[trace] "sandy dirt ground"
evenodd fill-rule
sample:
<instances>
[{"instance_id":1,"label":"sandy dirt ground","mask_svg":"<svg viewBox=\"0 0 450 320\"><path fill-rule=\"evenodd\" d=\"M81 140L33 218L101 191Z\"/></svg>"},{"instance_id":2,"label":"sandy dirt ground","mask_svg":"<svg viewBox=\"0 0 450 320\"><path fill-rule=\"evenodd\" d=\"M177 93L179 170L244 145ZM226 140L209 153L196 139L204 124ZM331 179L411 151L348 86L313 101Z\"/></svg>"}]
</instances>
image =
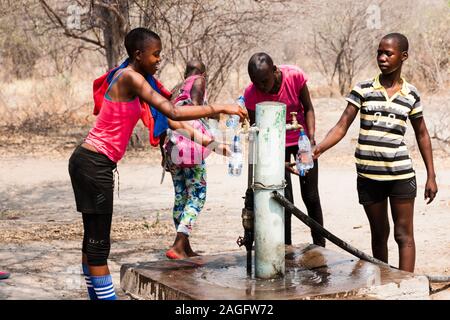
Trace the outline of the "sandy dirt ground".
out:
<instances>
[{"instance_id":1,"label":"sandy dirt ground","mask_svg":"<svg viewBox=\"0 0 450 320\"><path fill-rule=\"evenodd\" d=\"M81 216L76 212L73 194L67 169L67 161L78 139L65 140L59 145L44 137L24 137L14 144L14 138L3 135L0 141L0 243L0 268L11 272L10 279L0 281L0 299L86 299L85 285L80 274L80 254L82 233ZM161 169L158 163L158 151L129 152L119 165L120 192L117 194L117 178L112 233L112 247L109 263L116 289L120 299L129 299L119 288L119 267L124 263L165 259L164 253L173 241L175 233L171 218L173 191L170 175L166 175L164 182L160 185ZM370 253L370 229L362 207L358 204L356 190L356 176L353 160L353 154L358 128L356 122L343 141L320 159L319 185L325 225L328 230L361 250ZM417 250L416 274L450 275L450 165L447 152L442 148L435 148L435 158L439 190L437 197L431 205L426 205L423 196L426 173L410 126L408 139L417 174L418 190L415 213L415 237ZM239 177L229 177L226 172L225 160L215 155L208 158L208 185L207 202L195 227L191 239L193 248L203 255L244 249L236 245L237 236L243 235L241 212L246 185L246 171ZM334 101L324 100L316 103L318 135L319 141L338 118L343 106L342 100ZM293 220L293 244L311 242L308 228L297 220ZM450 299L450 288L441 285L433 287L432 299ZM398 252L391 228L389 243L390 264L398 265ZM300 195L298 179L294 179L295 204L305 211ZM342 250L328 242L328 248L338 251Z\"/></svg>"}]
</instances>

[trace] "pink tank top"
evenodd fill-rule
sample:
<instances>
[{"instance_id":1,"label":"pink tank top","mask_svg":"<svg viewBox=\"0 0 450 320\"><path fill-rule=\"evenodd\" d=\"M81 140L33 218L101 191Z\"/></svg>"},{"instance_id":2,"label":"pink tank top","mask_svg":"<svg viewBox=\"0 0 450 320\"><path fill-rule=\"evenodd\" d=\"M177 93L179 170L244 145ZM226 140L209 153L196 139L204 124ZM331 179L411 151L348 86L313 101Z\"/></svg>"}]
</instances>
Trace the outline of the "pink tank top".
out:
<instances>
[{"instance_id":1,"label":"pink tank top","mask_svg":"<svg viewBox=\"0 0 450 320\"><path fill-rule=\"evenodd\" d=\"M175 131L170 131L169 136L172 146L166 146L167 149L170 149L170 155L173 163L180 167L192 167L202 163L205 158L211 153L210 149L204 147L200 144L194 142L180 133ZM184 82L179 95L173 103L178 106L188 106L193 104L190 93L195 80L203 76L195 75L187 78ZM209 127L204 119L190 120L188 122L193 128L199 131L205 136L212 137ZM206 104L206 89L203 100L203 104Z\"/></svg>"},{"instance_id":2,"label":"pink tank top","mask_svg":"<svg viewBox=\"0 0 450 320\"><path fill-rule=\"evenodd\" d=\"M176 98L174 102L175 105L187 105L192 104L191 95L191 90L195 81L199 78L204 77L201 75L193 75L186 78L180 90L180 93ZM207 104L207 92L205 88L205 90L203 102L203 104Z\"/></svg>"},{"instance_id":3,"label":"pink tank top","mask_svg":"<svg viewBox=\"0 0 450 320\"><path fill-rule=\"evenodd\" d=\"M141 105L138 97L131 101L123 102L115 102L106 98L106 93L99 115L98 115L94 126L86 137L85 142L95 147L98 152L105 155L112 161L117 163L124 155L130 138L134 128L141 115Z\"/></svg>"}]
</instances>

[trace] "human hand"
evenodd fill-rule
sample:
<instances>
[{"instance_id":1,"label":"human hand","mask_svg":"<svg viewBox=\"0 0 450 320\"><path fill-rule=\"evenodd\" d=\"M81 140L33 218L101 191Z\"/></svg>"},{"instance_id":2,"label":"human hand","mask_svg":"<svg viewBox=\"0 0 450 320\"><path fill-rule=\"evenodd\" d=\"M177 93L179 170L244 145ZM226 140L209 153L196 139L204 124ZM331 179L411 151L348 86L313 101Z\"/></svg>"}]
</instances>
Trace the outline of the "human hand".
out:
<instances>
[{"instance_id":1,"label":"human hand","mask_svg":"<svg viewBox=\"0 0 450 320\"><path fill-rule=\"evenodd\" d=\"M291 173L294 174L298 176L299 174L299 173L296 167L296 163L285 162L285 169Z\"/></svg>"},{"instance_id":2,"label":"human hand","mask_svg":"<svg viewBox=\"0 0 450 320\"><path fill-rule=\"evenodd\" d=\"M438 190L435 178L433 177L429 177L427 180L425 187L424 198L424 200L428 199L427 204L431 203L434 199L438 191Z\"/></svg>"},{"instance_id":3,"label":"human hand","mask_svg":"<svg viewBox=\"0 0 450 320\"><path fill-rule=\"evenodd\" d=\"M229 145L222 143L218 143L216 147L212 150L216 153L220 155L222 155L228 157L231 155L231 151Z\"/></svg>"},{"instance_id":4,"label":"human hand","mask_svg":"<svg viewBox=\"0 0 450 320\"><path fill-rule=\"evenodd\" d=\"M322 153L323 152L320 144L316 145L312 145L312 152L313 160L315 160L319 158L319 157Z\"/></svg>"},{"instance_id":5,"label":"human hand","mask_svg":"<svg viewBox=\"0 0 450 320\"><path fill-rule=\"evenodd\" d=\"M242 122L246 119L248 120L249 118L248 113L246 109L238 105L229 105L224 108L223 113L224 113L232 115L238 115L240 118L240 122Z\"/></svg>"}]
</instances>

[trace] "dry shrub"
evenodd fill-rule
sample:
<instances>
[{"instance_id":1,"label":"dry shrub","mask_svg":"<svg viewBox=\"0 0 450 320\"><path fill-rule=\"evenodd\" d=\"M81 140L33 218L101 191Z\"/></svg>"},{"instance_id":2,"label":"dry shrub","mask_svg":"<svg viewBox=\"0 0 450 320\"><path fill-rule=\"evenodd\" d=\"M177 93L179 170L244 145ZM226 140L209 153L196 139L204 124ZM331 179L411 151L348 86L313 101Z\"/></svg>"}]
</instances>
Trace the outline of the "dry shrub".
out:
<instances>
[{"instance_id":1,"label":"dry shrub","mask_svg":"<svg viewBox=\"0 0 450 320\"><path fill-rule=\"evenodd\" d=\"M441 10L431 7L422 13L423 24L418 26L410 40L412 44L411 53L411 59L407 62L410 66L407 70L407 74L423 91L436 92L448 90L450 82L449 69L450 71L450 34L449 30L450 18L450 8L444 8Z\"/></svg>"},{"instance_id":2,"label":"dry shrub","mask_svg":"<svg viewBox=\"0 0 450 320\"><path fill-rule=\"evenodd\" d=\"M54 132L62 132L67 133L84 127L92 122L90 115L92 111L92 104L91 99L81 87L86 84L82 83L74 83L75 81L63 76L41 80L37 79L31 80L31 85L27 85L26 83L19 80L9 84L8 93L0 93L0 126L8 132L15 133L28 133L42 135L47 135Z\"/></svg>"}]
</instances>

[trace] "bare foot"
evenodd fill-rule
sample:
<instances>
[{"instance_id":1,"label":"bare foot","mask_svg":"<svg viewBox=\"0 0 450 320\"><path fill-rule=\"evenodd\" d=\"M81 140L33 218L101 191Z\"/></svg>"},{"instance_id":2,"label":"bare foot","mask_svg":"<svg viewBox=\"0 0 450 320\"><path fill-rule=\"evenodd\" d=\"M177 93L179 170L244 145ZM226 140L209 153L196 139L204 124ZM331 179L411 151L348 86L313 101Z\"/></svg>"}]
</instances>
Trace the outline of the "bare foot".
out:
<instances>
[{"instance_id":1,"label":"bare foot","mask_svg":"<svg viewBox=\"0 0 450 320\"><path fill-rule=\"evenodd\" d=\"M199 256L201 255L193 251L190 245L189 239L187 238L185 243L184 244L184 250L189 257Z\"/></svg>"},{"instance_id":2,"label":"bare foot","mask_svg":"<svg viewBox=\"0 0 450 320\"><path fill-rule=\"evenodd\" d=\"M201 255L191 250L191 252L187 252L187 255L190 257L200 256Z\"/></svg>"},{"instance_id":3,"label":"bare foot","mask_svg":"<svg viewBox=\"0 0 450 320\"><path fill-rule=\"evenodd\" d=\"M189 236L183 233L178 232L176 238L172 247L166 252L166 256L170 259L184 259L190 257L200 256L199 254L193 251L190 245L189 238Z\"/></svg>"}]
</instances>

